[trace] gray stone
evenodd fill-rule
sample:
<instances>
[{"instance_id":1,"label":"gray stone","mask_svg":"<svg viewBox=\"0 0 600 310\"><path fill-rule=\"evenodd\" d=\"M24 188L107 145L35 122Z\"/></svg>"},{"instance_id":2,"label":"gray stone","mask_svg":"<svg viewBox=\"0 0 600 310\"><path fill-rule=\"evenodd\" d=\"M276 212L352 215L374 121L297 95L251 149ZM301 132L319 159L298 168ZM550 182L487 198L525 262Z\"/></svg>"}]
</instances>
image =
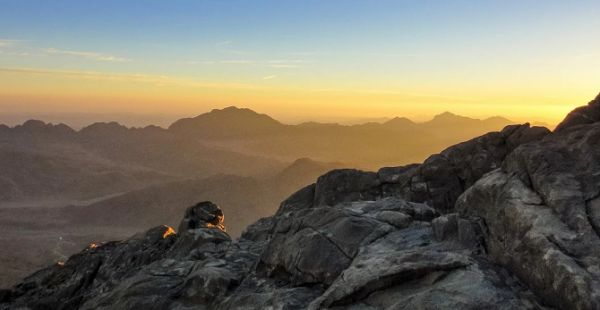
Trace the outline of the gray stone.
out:
<instances>
[{"instance_id":1,"label":"gray stone","mask_svg":"<svg viewBox=\"0 0 600 310\"><path fill-rule=\"evenodd\" d=\"M582 125L591 124L600 121L600 93L595 99L589 102L587 106L579 107L569 113L565 119L556 127L555 132L559 132L575 126Z\"/></svg>"},{"instance_id":2,"label":"gray stone","mask_svg":"<svg viewBox=\"0 0 600 310\"><path fill-rule=\"evenodd\" d=\"M432 226L433 234L436 240L440 241L452 239L456 238L458 233L458 214L449 214L442 216L438 217L433 220L431 226Z\"/></svg>"},{"instance_id":3,"label":"gray stone","mask_svg":"<svg viewBox=\"0 0 600 310\"><path fill-rule=\"evenodd\" d=\"M462 216L480 217L485 224L485 244L491 260L504 266L532 288L547 304L564 309L600 309L600 238L598 232L598 202L600 178L600 150L597 146L600 139L600 122L588 125L582 125L562 130L539 141L522 145L506 158L501 168L483 177L460 198L457 207Z\"/></svg>"}]
</instances>

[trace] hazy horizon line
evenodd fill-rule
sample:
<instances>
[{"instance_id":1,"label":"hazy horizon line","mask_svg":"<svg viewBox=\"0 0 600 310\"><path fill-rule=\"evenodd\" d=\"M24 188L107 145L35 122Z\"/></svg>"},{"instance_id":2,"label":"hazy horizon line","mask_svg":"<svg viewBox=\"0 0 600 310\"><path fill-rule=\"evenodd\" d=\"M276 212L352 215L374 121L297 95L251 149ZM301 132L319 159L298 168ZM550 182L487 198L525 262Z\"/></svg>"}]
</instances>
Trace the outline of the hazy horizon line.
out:
<instances>
[{"instance_id":1,"label":"hazy horizon line","mask_svg":"<svg viewBox=\"0 0 600 310\"><path fill-rule=\"evenodd\" d=\"M174 113L170 114L162 113L106 112L67 112L45 113L0 113L0 124L12 127L21 125L30 120L39 120L51 124L64 124L77 130L96 123L116 122L129 128L141 128L149 126L157 126L165 129L178 120L186 118L192 118L209 113L214 110L222 110L226 108L217 108L193 115L187 115L183 113ZM405 118L417 124L426 123L445 113L449 113L453 115L482 121L494 118L502 118L515 123L528 123L548 127L555 127L555 123L548 120L538 119L526 119L508 117L501 115L494 115L482 117L465 116L448 110L440 113L433 113L427 116L414 117L398 115L375 117L319 117L279 118L272 115L249 108L236 106L230 106L240 109L248 109L258 114L264 114L285 125L298 125L307 123L334 124L345 126L361 125L371 123L377 123L382 124L395 118Z\"/></svg>"}]
</instances>

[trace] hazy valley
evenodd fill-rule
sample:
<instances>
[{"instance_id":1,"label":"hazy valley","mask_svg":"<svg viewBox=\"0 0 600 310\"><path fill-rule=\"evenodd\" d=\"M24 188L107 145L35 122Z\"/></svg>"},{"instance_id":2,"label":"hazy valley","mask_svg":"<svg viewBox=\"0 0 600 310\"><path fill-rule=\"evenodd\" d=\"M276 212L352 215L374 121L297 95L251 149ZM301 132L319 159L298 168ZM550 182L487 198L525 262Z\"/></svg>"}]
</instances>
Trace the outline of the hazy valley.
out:
<instances>
[{"instance_id":1,"label":"hazy valley","mask_svg":"<svg viewBox=\"0 0 600 310\"><path fill-rule=\"evenodd\" d=\"M5 249L0 256L1 286L8 286L36 268L64 259L89 243L124 238L148 227L162 224L176 226L184 209L197 201L210 200L219 204L227 214L228 232L235 237L257 219L272 214L283 200L298 188L311 183L320 175L335 168L377 169L382 166L394 166L421 161L429 154L452 144L491 130L497 130L511 122L499 117L481 121L445 113L426 123L416 123L404 118L395 118L383 123L348 125L311 123L296 125L285 125L269 117L250 110L231 107L176 122L167 129L154 126L142 128L129 128L113 122L92 124L77 131L65 125L55 125L37 121L29 121L14 127L0 126L0 163L3 173L0 177L0 222L3 231L0 244Z\"/></svg>"}]
</instances>

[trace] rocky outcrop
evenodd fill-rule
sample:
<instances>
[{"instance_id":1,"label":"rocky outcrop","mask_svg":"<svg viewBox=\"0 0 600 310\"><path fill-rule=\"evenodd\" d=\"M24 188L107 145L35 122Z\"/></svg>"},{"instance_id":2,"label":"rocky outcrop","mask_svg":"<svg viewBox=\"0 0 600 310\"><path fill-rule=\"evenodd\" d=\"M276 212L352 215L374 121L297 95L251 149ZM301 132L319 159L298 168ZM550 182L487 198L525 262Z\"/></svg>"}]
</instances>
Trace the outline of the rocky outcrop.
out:
<instances>
[{"instance_id":1,"label":"rocky outcrop","mask_svg":"<svg viewBox=\"0 0 600 310\"><path fill-rule=\"evenodd\" d=\"M279 213L292 209L313 206L334 205L338 203L379 199L387 197L400 197L408 201L426 203L442 213L451 212L457 198L469 187L486 173L498 168L509 153L521 144L538 140L550 133L548 129L525 124L508 126L499 132L493 132L448 148L440 153L430 156L424 163L398 167L382 167L377 173L348 169L334 170L318 178L317 183L300 191L282 203Z\"/></svg>"},{"instance_id":2,"label":"rocky outcrop","mask_svg":"<svg viewBox=\"0 0 600 310\"><path fill-rule=\"evenodd\" d=\"M437 238L431 225L440 214L427 205L391 197L374 201L345 202L330 206L314 206L281 213L251 225L239 240L232 242L224 231L222 211L209 201L188 208L177 234L171 227L159 226L125 241L93 245L66 261L47 268L29 277L12 291L4 292L0 309L24 308L37 309L308 309L359 307L412 309L418 305L426 309L452 308L491 309L535 309L536 302L526 287L522 286L502 269L489 264L482 256L481 245L466 246L452 233Z\"/></svg>"},{"instance_id":3,"label":"rocky outcrop","mask_svg":"<svg viewBox=\"0 0 600 310\"><path fill-rule=\"evenodd\" d=\"M556 127L555 132L559 132L575 126L582 125L591 124L600 121L600 93L595 99L589 102L587 106L582 106L577 108L569 113L565 119Z\"/></svg>"},{"instance_id":4,"label":"rocky outcrop","mask_svg":"<svg viewBox=\"0 0 600 310\"><path fill-rule=\"evenodd\" d=\"M329 172L285 200L275 214L250 225L238 240L231 240L226 232L223 212L213 203L203 202L188 208L177 232L162 225L125 241L90 246L64 263L51 266L32 275L14 289L0 292L0 309L201 309L570 309L587 310L600 309L600 148L600 126L599 122L574 126L551 134L547 129L527 125L511 126L449 148L418 165L382 169L376 173L345 169Z\"/></svg>"},{"instance_id":5,"label":"rocky outcrop","mask_svg":"<svg viewBox=\"0 0 600 310\"><path fill-rule=\"evenodd\" d=\"M298 209L263 219L250 226L239 240L231 241L224 231L222 211L209 201L188 208L177 233L170 227L160 226L125 241L93 245L66 261L43 270L31 276L13 290L4 294L0 309L27 307L31 309L312 309L354 307L376 309L390 308L412 309L418 306L424 309L455 308L484 309L535 309L537 304L531 293L503 270L487 262L482 255L481 244L467 246L459 241L456 234L434 232L432 221L439 222L439 213L425 204L413 203L392 197L373 201L349 202Z\"/></svg>"},{"instance_id":6,"label":"rocky outcrop","mask_svg":"<svg viewBox=\"0 0 600 310\"><path fill-rule=\"evenodd\" d=\"M600 139L600 122L586 126L563 130L542 140L519 147L506 159L501 168L485 176L463 195L456 206L462 215L480 217L484 221L486 229L486 242L490 258L495 262L505 266L530 286L547 303L561 309L600 309L600 198L600 151L597 146Z\"/></svg>"},{"instance_id":7,"label":"rocky outcrop","mask_svg":"<svg viewBox=\"0 0 600 310\"><path fill-rule=\"evenodd\" d=\"M75 309L83 306L88 300L101 292L115 289L120 282L135 275L140 269L164 258L175 241L173 235L169 235L170 227L160 226L125 241L100 244L91 244L81 252L71 257L65 262L59 262L28 277L11 292L9 298L11 302L10 306L0 305L0 308L11 309L11 308L28 307L34 309Z\"/></svg>"},{"instance_id":8,"label":"rocky outcrop","mask_svg":"<svg viewBox=\"0 0 600 310\"><path fill-rule=\"evenodd\" d=\"M28 277L4 298L8 303L0 304L0 309L26 308L37 309L167 309L176 304L173 299L180 303L203 303L208 305L214 300L224 295L228 287L241 281L242 272L250 267L256 254L252 255L240 244L232 245L229 237L223 230L222 211L212 203L204 202L189 208L180 226L180 233L176 234L172 227L160 226L124 241L90 245L80 253L71 257L65 262L59 262Z\"/></svg>"}]
</instances>

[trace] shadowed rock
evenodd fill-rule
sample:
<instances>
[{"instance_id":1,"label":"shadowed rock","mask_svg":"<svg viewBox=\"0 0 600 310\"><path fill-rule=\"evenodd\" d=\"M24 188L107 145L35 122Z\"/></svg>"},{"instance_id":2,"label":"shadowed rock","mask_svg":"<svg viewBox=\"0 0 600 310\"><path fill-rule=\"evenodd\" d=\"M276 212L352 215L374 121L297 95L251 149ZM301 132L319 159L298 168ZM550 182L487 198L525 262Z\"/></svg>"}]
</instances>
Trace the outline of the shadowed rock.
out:
<instances>
[{"instance_id":1,"label":"shadowed rock","mask_svg":"<svg viewBox=\"0 0 600 310\"><path fill-rule=\"evenodd\" d=\"M595 99L589 102L587 106L582 106L577 108L569 113L563 121L556 127L555 132L559 132L567 129L568 128L580 125L591 124L600 121L600 93Z\"/></svg>"},{"instance_id":2,"label":"shadowed rock","mask_svg":"<svg viewBox=\"0 0 600 310\"><path fill-rule=\"evenodd\" d=\"M409 201L425 203L442 212L451 212L458 197L469 187L486 173L498 168L506 156L519 145L538 140L550 133L548 129L541 127L532 127L528 124L507 126L500 132L492 132L448 148L438 154L430 156L424 163L397 167L384 167L376 173L350 169L334 170L320 177L315 184L301 190L283 202L277 214L281 214L288 211L315 206L332 205L343 202L373 200L388 197L399 197Z\"/></svg>"},{"instance_id":3,"label":"shadowed rock","mask_svg":"<svg viewBox=\"0 0 600 310\"><path fill-rule=\"evenodd\" d=\"M178 230L181 233L186 233L191 230L202 228L217 228L223 231L226 231L224 223L224 215L221 209L215 204L206 200L205 202L201 202L187 209L183 219L180 224Z\"/></svg>"},{"instance_id":4,"label":"shadowed rock","mask_svg":"<svg viewBox=\"0 0 600 310\"><path fill-rule=\"evenodd\" d=\"M481 217L486 224L486 244L491 260L505 266L535 290L546 303L562 309L600 309L600 217L598 200L600 179L600 151L597 146L600 139L600 123L563 130L540 141L518 147L506 160L501 168L484 177L463 195L456 206L462 215Z\"/></svg>"}]
</instances>

